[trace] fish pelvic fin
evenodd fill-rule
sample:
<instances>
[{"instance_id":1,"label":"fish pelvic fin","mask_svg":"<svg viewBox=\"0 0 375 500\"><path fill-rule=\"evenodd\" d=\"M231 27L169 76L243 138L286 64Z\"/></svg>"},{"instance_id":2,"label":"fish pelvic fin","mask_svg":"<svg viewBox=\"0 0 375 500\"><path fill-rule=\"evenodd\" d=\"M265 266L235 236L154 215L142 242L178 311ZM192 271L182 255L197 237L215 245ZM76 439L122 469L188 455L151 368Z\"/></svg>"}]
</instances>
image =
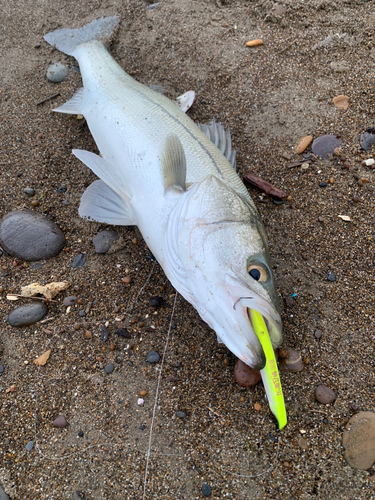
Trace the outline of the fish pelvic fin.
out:
<instances>
[{"instance_id":1,"label":"fish pelvic fin","mask_svg":"<svg viewBox=\"0 0 375 500\"><path fill-rule=\"evenodd\" d=\"M222 124L213 120L208 124L204 124L196 123L199 127L213 143L227 159L232 166L236 172L236 150L232 149L230 129L229 130L229 126L226 130Z\"/></svg>"},{"instance_id":2,"label":"fish pelvic fin","mask_svg":"<svg viewBox=\"0 0 375 500\"><path fill-rule=\"evenodd\" d=\"M80 88L73 96L70 100L58 107L52 110L55 112L57 112L69 114L83 114L83 88Z\"/></svg>"},{"instance_id":3,"label":"fish pelvic fin","mask_svg":"<svg viewBox=\"0 0 375 500\"><path fill-rule=\"evenodd\" d=\"M103 17L95 20L78 29L60 29L49 33L44 36L44 39L51 45L56 47L60 51L69 55L74 56L75 49L80 45L95 40L105 39L111 35L113 30L119 22L119 16L114 16L112 17Z\"/></svg>"},{"instance_id":4,"label":"fish pelvic fin","mask_svg":"<svg viewBox=\"0 0 375 500\"><path fill-rule=\"evenodd\" d=\"M185 191L186 175L186 157L181 143L176 134L170 134L167 138L162 151L161 160L161 166L165 191L172 189L176 189L182 192Z\"/></svg>"},{"instance_id":5,"label":"fish pelvic fin","mask_svg":"<svg viewBox=\"0 0 375 500\"><path fill-rule=\"evenodd\" d=\"M101 180L96 180L86 190L82 196L79 211L80 216L87 219L114 225L136 225L136 223L130 201L115 192Z\"/></svg>"}]
</instances>

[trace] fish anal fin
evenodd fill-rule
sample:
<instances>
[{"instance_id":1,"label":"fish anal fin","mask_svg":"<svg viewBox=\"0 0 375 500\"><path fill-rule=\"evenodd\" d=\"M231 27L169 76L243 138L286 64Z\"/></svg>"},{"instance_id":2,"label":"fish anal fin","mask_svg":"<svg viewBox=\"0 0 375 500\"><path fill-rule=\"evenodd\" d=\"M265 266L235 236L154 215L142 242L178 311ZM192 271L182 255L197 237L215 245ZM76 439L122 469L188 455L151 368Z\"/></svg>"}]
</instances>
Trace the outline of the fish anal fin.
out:
<instances>
[{"instance_id":1,"label":"fish anal fin","mask_svg":"<svg viewBox=\"0 0 375 500\"><path fill-rule=\"evenodd\" d=\"M51 111L69 114L83 114L83 88L80 88L73 96L71 99L57 108L55 108Z\"/></svg>"},{"instance_id":2,"label":"fish anal fin","mask_svg":"<svg viewBox=\"0 0 375 500\"><path fill-rule=\"evenodd\" d=\"M165 191L172 189L176 189L181 191L185 191L186 171L186 157L181 142L175 134L169 134L166 140L162 151L161 160L161 166Z\"/></svg>"},{"instance_id":3,"label":"fish anal fin","mask_svg":"<svg viewBox=\"0 0 375 500\"><path fill-rule=\"evenodd\" d=\"M87 188L82 197L79 209L79 215L84 218L113 225L136 225L136 223L130 201L123 199L120 195L115 192L101 180L95 181Z\"/></svg>"}]
</instances>

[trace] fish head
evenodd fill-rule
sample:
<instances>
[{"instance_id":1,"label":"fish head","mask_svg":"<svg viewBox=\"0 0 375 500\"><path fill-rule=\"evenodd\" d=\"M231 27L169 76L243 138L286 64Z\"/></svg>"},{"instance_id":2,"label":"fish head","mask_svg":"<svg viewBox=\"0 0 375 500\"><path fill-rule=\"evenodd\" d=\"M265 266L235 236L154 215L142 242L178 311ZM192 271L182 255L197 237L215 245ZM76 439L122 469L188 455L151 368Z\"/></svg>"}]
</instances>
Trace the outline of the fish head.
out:
<instances>
[{"instance_id":1,"label":"fish head","mask_svg":"<svg viewBox=\"0 0 375 500\"><path fill-rule=\"evenodd\" d=\"M264 228L256 208L250 199L239 194L215 176L209 176L200 183L193 185L182 209L179 220L178 247L181 260L187 275L188 285L192 295L192 302L201 316L217 333L218 337L234 354L248 365L256 369L262 369L265 364L265 355L253 328L249 313L251 308L263 314L274 349L281 344L282 330L279 305L272 274L267 240Z\"/></svg>"}]
</instances>

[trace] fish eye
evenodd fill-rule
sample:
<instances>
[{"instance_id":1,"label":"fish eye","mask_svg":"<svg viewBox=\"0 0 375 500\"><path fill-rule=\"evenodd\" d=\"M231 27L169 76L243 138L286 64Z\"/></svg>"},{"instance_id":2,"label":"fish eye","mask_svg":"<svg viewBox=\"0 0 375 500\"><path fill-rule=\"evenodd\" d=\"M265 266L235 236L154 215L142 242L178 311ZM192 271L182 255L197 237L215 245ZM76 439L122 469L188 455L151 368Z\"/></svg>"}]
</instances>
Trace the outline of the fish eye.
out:
<instances>
[{"instance_id":1,"label":"fish eye","mask_svg":"<svg viewBox=\"0 0 375 500\"><path fill-rule=\"evenodd\" d=\"M248 267L248 272L251 277L257 281L263 282L267 281L267 272L265 268L265 267L260 264L256 263L250 263Z\"/></svg>"}]
</instances>

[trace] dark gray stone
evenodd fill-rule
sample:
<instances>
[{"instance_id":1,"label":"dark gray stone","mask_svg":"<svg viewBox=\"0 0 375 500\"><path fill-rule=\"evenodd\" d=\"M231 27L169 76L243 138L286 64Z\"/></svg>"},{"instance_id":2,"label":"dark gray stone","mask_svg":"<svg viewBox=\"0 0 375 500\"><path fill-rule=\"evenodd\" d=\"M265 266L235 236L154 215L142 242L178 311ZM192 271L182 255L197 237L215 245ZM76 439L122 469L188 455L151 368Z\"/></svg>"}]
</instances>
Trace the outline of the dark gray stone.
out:
<instances>
[{"instance_id":1,"label":"dark gray stone","mask_svg":"<svg viewBox=\"0 0 375 500\"><path fill-rule=\"evenodd\" d=\"M33 449L34 443L33 441L29 441L26 445L25 447L27 451L31 451L32 447Z\"/></svg>"},{"instance_id":2,"label":"dark gray stone","mask_svg":"<svg viewBox=\"0 0 375 500\"><path fill-rule=\"evenodd\" d=\"M101 330L101 341L105 343L108 340L110 333L108 329L105 325L102 325Z\"/></svg>"},{"instance_id":3,"label":"dark gray stone","mask_svg":"<svg viewBox=\"0 0 375 500\"><path fill-rule=\"evenodd\" d=\"M327 280L331 282L337 281L336 280L336 275L332 273L329 273L327 277Z\"/></svg>"},{"instance_id":4,"label":"dark gray stone","mask_svg":"<svg viewBox=\"0 0 375 500\"><path fill-rule=\"evenodd\" d=\"M46 315L48 311L48 307L44 302L40 301L34 301L19 307L13 310L9 315L7 319L10 325L14 327L19 327L28 326L34 324L43 319Z\"/></svg>"},{"instance_id":5,"label":"dark gray stone","mask_svg":"<svg viewBox=\"0 0 375 500\"><path fill-rule=\"evenodd\" d=\"M3 374L4 370L4 366L2 365L0 365L0 376Z\"/></svg>"},{"instance_id":6,"label":"dark gray stone","mask_svg":"<svg viewBox=\"0 0 375 500\"><path fill-rule=\"evenodd\" d=\"M5 251L9 254L22 260L31 261L36 261L53 257L61 251L65 244L65 235L55 223L38 213L24 210L26 211L14 211L6 215L2 220L0 224L0 242Z\"/></svg>"},{"instance_id":7,"label":"dark gray stone","mask_svg":"<svg viewBox=\"0 0 375 500\"><path fill-rule=\"evenodd\" d=\"M10 500L10 498L5 492L1 485L0 486L0 500Z\"/></svg>"},{"instance_id":8,"label":"dark gray stone","mask_svg":"<svg viewBox=\"0 0 375 500\"><path fill-rule=\"evenodd\" d=\"M115 331L114 334L125 338L130 339L131 337L130 333L124 328L120 328Z\"/></svg>"},{"instance_id":9,"label":"dark gray stone","mask_svg":"<svg viewBox=\"0 0 375 500\"><path fill-rule=\"evenodd\" d=\"M155 363L159 361L160 357L160 355L155 351L150 351L147 356L147 361L150 363Z\"/></svg>"},{"instance_id":10,"label":"dark gray stone","mask_svg":"<svg viewBox=\"0 0 375 500\"><path fill-rule=\"evenodd\" d=\"M28 195L29 196L33 196L35 193L34 189L27 187L24 189L24 193Z\"/></svg>"},{"instance_id":11,"label":"dark gray stone","mask_svg":"<svg viewBox=\"0 0 375 500\"><path fill-rule=\"evenodd\" d=\"M76 296L69 296L65 298L64 298L63 302L64 306L68 307L73 305L76 304L76 303L78 299Z\"/></svg>"},{"instance_id":12,"label":"dark gray stone","mask_svg":"<svg viewBox=\"0 0 375 500\"><path fill-rule=\"evenodd\" d=\"M177 417L181 419L185 418L186 417L186 413L182 411L177 411L176 414Z\"/></svg>"},{"instance_id":13,"label":"dark gray stone","mask_svg":"<svg viewBox=\"0 0 375 500\"><path fill-rule=\"evenodd\" d=\"M48 80L54 83L59 83L65 80L68 76L69 72L68 68L61 63L55 63L50 66L47 70L46 77L47 75Z\"/></svg>"},{"instance_id":14,"label":"dark gray stone","mask_svg":"<svg viewBox=\"0 0 375 500\"><path fill-rule=\"evenodd\" d=\"M335 149L341 146L343 142L341 138L340 138L335 135L324 135L319 137L313 141L311 151L316 155L323 159L328 159L328 155L332 155Z\"/></svg>"},{"instance_id":15,"label":"dark gray stone","mask_svg":"<svg viewBox=\"0 0 375 500\"><path fill-rule=\"evenodd\" d=\"M210 496L212 492L211 488L208 484L204 483L202 486L201 490L204 496Z\"/></svg>"},{"instance_id":16,"label":"dark gray stone","mask_svg":"<svg viewBox=\"0 0 375 500\"><path fill-rule=\"evenodd\" d=\"M98 233L92 240L94 244L96 253L101 254L106 253L110 249L114 242L118 240L119 238L118 234L114 231L110 230L105 230Z\"/></svg>"},{"instance_id":17,"label":"dark gray stone","mask_svg":"<svg viewBox=\"0 0 375 500\"><path fill-rule=\"evenodd\" d=\"M110 363L106 365L104 369L107 374L108 374L112 373L114 369L114 365L111 363Z\"/></svg>"},{"instance_id":18,"label":"dark gray stone","mask_svg":"<svg viewBox=\"0 0 375 500\"><path fill-rule=\"evenodd\" d=\"M335 392L331 389L323 385L319 385L316 389L315 392L315 396L318 402L322 404L330 404L334 402L336 398L336 396Z\"/></svg>"},{"instance_id":19,"label":"dark gray stone","mask_svg":"<svg viewBox=\"0 0 375 500\"><path fill-rule=\"evenodd\" d=\"M74 258L72 264L72 268L77 269L82 268L85 264L87 259L85 255L81 253Z\"/></svg>"},{"instance_id":20,"label":"dark gray stone","mask_svg":"<svg viewBox=\"0 0 375 500\"><path fill-rule=\"evenodd\" d=\"M362 149L365 150L369 150L374 142L375 142L375 126L371 128L367 129L365 133L360 135L360 144Z\"/></svg>"}]
</instances>

